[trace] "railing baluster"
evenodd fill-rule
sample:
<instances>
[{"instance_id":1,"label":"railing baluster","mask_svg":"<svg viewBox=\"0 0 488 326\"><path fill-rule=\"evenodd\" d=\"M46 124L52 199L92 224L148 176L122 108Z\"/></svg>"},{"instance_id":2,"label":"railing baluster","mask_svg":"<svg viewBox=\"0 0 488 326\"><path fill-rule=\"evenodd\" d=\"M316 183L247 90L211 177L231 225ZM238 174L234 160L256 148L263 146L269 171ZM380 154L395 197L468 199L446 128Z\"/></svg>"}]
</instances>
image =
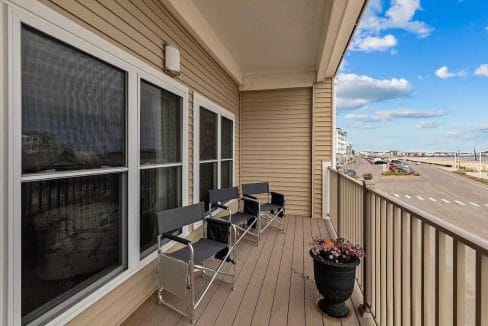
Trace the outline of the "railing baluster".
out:
<instances>
[{"instance_id":1,"label":"railing baluster","mask_svg":"<svg viewBox=\"0 0 488 326\"><path fill-rule=\"evenodd\" d=\"M448 314L450 310L448 306L449 304L448 298L447 275L447 238L446 234L442 232L436 231L436 256L437 254L436 263L436 282L435 280L436 288L436 325L448 325L452 319Z\"/></svg>"},{"instance_id":2,"label":"railing baluster","mask_svg":"<svg viewBox=\"0 0 488 326\"><path fill-rule=\"evenodd\" d=\"M376 289L375 276L376 254L376 238L375 215L375 196L373 193L369 193L368 197L369 207L368 205L369 213L369 218L367 222L368 227L367 231L369 235L367 242L369 244L368 249L370 258L368 259L367 270L366 274L370 276L367 281L368 292L368 297L367 297L371 312L375 317L376 313L376 294L375 287Z\"/></svg>"},{"instance_id":3,"label":"railing baluster","mask_svg":"<svg viewBox=\"0 0 488 326\"><path fill-rule=\"evenodd\" d=\"M382 239L381 224L381 200L379 196L375 196L375 228L376 232L375 239L375 285L375 316L378 324L381 324L381 315L382 309L381 302L381 262L382 257L381 252Z\"/></svg>"},{"instance_id":4,"label":"railing baluster","mask_svg":"<svg viewBox=\"0 0 488 326\"><path fill-rule=\"evenodd\" d=\"M402 212L399 207L395 206L393 210L393 233L394 237L393 242L393 261L394 267L392 271L393 276L394 312L394 325L402 325L402 315L401 311L402 307L402 284L401 280L402 270Z\"/></svg>"},{"instance_id":5,"label":"railing baluster","mask_svg":"<svg viewBox=\"0 0 488 326\"><path fill-rule=\"evenodd\" d=\"M482 257L480 252L476 250L475 273L475 322L477 326L482 326L482 292L481 294L482 288Z\"/></svg>"},{"instance_id":6,"label":"railing baluster","mask_svg":"<svg viewBox=\"0 0 488 326\"><path fill-rule=\"evenodd\" d=\"M386 212L387 212L386 205L386 200L382 199L381 202L381 268L381 325L386 325L387 317L387 308L386 310L387 300L387 254L386 250L387 248L387 225Z\"/></svg>"},{"instance_id":7,"label":"railing baluster","mask_svg":"<svg viewBox=\"0 0 488 326\"><path fill-rule=\"evenodd\" d=\"M394 304L393 289L393 257L393 251L394 247L393 240L393 218L394 220L393 211L393 205L388 202L387 207L387 243L386 247L387 251L387 268L386 266L387 274L387 325L393 325L393 308Z\"/></svg>"},{"instance_id":8,"label":"railing baluster","mask_svg":"<svg viewBox=\"0 0 488 326\"><path fill-rule=\"evenodd\" d=\"M421 221L411 215L412 219L411 223L412 235L411 251L412 255L411 274L411 290L412 296L411 300L412 312L412 325L420 326L422 324L423 316L423 300L422 302L423 295L422 291L423 287L423 246L423 225Z\"/></svg>"},{"instance_id":9,"label":"railing baluster","mask_svg":"<svg viewBox=\"0 0 488 326\"><path fill-rule=\"evenodd\" d=\"M432 260L431 250L436 248L432 248L431 235L431 227L427 224L424 223L424 257L423 261L424 265L423 276L424 280L423 285L423 295L424 299L423 306L423 318L424 316L423 325L433 325L435 322L435 314L432 313L434 307L432 307L433 295L432 297L433 292L432 273Z\"/></svg>"},{"instance_id":10,"label":"railing baluster","mask_svg":"<svg viewBox=\"0 0 488 326\"><path fill-rule=\"evenodd\" d=\"M453 317L454 325L457 325L461 326L465 325L466 288L466 280L465 276L466 272L466 267L465 252L466 248L465 245L461 243L454 239L453 250Z\"/></svg>"},{"instance_id":11,"label":"railing baluster","mask_svg":"<svg viewBox=\"0 0 488 326\"><path fill-rule=\"evenodd\" d=\"M402 277L401 275L402 282L402 300L401 304L402 308L402 325L411 325L411 303L410 299L411 295L411 279L410 268L411 264L410 260L411 254L411 243L412 239L411 228L411 218L409 213L403 211L402 214L402 261Z\"/></svg>"},{"instance_id":12,"label":"railing baluster","mask_svg":"<svg viewBox=\"0 0 488 326\"><path fill-rule=\"evenodd\" d=\"M488 325L488 268L488 256L483 255L479 254L480 256L480 275L481 273L480 280L480 306L483 307L480 318L481 320L481 325L486 326Z\"/></svg>"}]
</instances>

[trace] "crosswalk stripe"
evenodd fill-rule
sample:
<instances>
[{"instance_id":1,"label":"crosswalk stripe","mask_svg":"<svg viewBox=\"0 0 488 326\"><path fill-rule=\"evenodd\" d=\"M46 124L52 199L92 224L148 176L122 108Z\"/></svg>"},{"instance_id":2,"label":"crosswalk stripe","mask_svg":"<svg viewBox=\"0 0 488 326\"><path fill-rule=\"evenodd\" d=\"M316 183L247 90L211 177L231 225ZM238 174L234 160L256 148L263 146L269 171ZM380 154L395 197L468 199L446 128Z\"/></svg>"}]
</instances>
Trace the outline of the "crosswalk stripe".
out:
<instances>
[{"instance_id":1,"label":"crosswalk stripe","mask_svg":"<svg viewBox=\"0 0 488 326\"><path fill-rule=\"evenodd\" d=\"M422 197L417 195L416 197L420 200L424 200Z\"/></svg>"},{"instance_id":2,"label":"crosswalk stripe","mask_svg":"<svg viewBox=\"0 0 488 326\"><path fill-rule=\"evenodd\" d=\"M394 196L398 198L401 197L399 195L395 193Z\"/></svg>"},{"instance_id":3,"label":"crosswalk stripe","mask_svg":"<svg viewBox=\"0 0 488 326\"><path fill-rule=\"evenodd\" d=\"M405 195L406 198L410 199L412 198L408 195Z\"/></svg>"},{"instance_id":4,"label":"crosswalk stripe","mask_svg":"<svg viewBox=\"0 0 488 326\"><path fill-rule=\"evenodd\" d=\"M450 201L447 200L442 198L441 200L446 203L450 204Z\"/></svg>"},{"instance_id":5,"label":"crosswalk stripe","mask_svg":"<svg viewBox=\"0 0 488 326\"><path fill-rule=\"evenodd\" d=\"M476 207L479 207L479 205L475 203L471 202L469 202L470 204Z\"/></svg>"},{"instance_id":6,"label":"crosswalk stripe","mask_svg":"<svg viewBox=\"0 0 488 326\"><path fill-rule=\"evenodd\" d=\"M465 204L463 202L456 200L456 203L461 204L459 205L465 206Z\"/></svg>"},{"instance_id":7,"label":"crosswalk stripe","mask_svg":"<svg viewBox=\"0 0 488 326\"><path fill-rule=\"evenodd\" d=\"M484 205L488 207L488 204L484 204Z\"/></svg>"},{"instance_id":8,"label":"crosswalk stripe","mask_svg":"<svg viewBox=\"0 0 488 326\"><path fill-rule=\"evenodd\" d=\"M436 202L436 199L435 199L431 197L428 198L432 201L435 202Z\"/></svg>"}]
</instances>

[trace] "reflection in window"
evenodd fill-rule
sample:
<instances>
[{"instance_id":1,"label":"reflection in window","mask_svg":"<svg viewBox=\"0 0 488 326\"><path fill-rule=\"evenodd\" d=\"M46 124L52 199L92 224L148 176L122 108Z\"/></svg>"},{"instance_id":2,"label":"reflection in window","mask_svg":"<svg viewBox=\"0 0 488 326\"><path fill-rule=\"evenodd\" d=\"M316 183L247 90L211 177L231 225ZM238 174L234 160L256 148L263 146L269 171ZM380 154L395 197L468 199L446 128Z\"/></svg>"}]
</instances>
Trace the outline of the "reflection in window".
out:
<instances>
[{"instance_id":1,"label":"reflection in window","mask_svg":"<svg viewBox=\"0 0 488 326\"><path fill-rule=\"evenodd\" d=\"M58 171L88 169L104 167L125 166L125 145L126 73L106 63L28 27L23 27L21 35L22 61L22 173L31 173L53 170Z\"/></svg>"},{"instance_id":2,"label":"reflection in window","mask_svg":"<svg viewBox=\"0 0 488 326\"><path fill-rule=\"evenodd\" d=\"M226 161L222 161L221 164L221 188L233 187L233 162L232 160L228 160Z\"/></svg>"},{"instance_id":3,"label":"reflection in window","mask_svg":"<svg viewBox=\"0 0 488 326\"><path fill-rule=\"evenodd\" d=\"M221 121L221 158L224 159L229 159L233 158L233 121L222 116Z\"/></svg>"},{"instance_id":4,"label":"reflection in window","mask_svg":"<svg viewBox=\"0 0 488 326\"><path fill-rule=\"evenodd\" d=\"M141 121L140 126L141 134L140 145L141 165L146 164L163 164L168 163L181 162L181 138L182 116L182 98L147 82L141 80L141 98L140 111Z\"/></svg>"},{"instance_id":5,"label":"reflection in window","mask_svg":"<svg viewBox=\"0 0 488 326\"><path fill-rule=\"evenodd\" d=\"M210 160L217 159L217 142L218 136L217 131L218 125L217 118L218 118L217 114L210 111L200 106L200 129L200 160Z\"/></svg>"},{"instance_id":6,"label":"reflection in window","mask_svg":"<svg viewBox=\"0 0 488 326\"><path fill-rule=\"evenodd\" d=\"M217 162L213 162L209 163L200 163L200 172L199 170L200 177L199 184L200 202L205 202L205 207L207 210L209 203L209 195L208 190L217 189L218 187L218 179L217 166Z\"/></svg>"},{"instance_id":7,"label":"reflection in window","mask_svg":"<svg viewBox=\"0 0 488 326\"><path fill-rule=\"evenodd\" d=\"M166 210L182 206L182 166L175 167L169 167L153 169L145 169L140 171L140 209L141 213L140 220L140 248L141 252L146 252L146 255L153 251L157 242L157 213Z\"/></svg>"},{"instance_id":8,"label":"reflection in window","mask_svg":"<svg viewBox=\"0 0 488 326\"><path fill-rule=\"evenodd\" d=\"M34 319L61 302L74 295L87 286L112 271L125 268L125 256L122 246L125 236L123 231L125 220L125 205L123 192L125 181L125 174L109 174L44 181L26 182L22 184L22 271L21 280L22 302L21 311L24 323Z\"/></svg>"}]
</instances>

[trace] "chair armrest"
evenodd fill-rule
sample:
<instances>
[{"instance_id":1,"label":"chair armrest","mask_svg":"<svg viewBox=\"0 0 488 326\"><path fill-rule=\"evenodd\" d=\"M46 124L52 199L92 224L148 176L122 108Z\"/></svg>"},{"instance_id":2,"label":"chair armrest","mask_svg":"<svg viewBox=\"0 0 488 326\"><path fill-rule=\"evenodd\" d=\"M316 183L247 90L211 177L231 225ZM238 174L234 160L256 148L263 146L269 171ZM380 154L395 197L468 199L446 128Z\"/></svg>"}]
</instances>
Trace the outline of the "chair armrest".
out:
<instances>
[{"instance_id":1,"label":"chair armrest","mask_svg":"<svg viewBox=\"0 0 488 326\"><path fill-rule=\"evenodd\" d=\"M170 240L178 242L185 245L191 244L191 241L187 239L179 237L175 235L168 233L163 233L162 236L164 238L170 239Z\"/></svg>"},{"instance_id":2,"label":"chair armrest","mask_svg":"<svg viewBox=\"0 0 488 326\"><path fill-rule=\"evenodd\" d=\"M216 204L212 204L212 207L224 209L225 210L229 210L229 207L225 206L226 205Z\"/></svg>"}]
</instances>

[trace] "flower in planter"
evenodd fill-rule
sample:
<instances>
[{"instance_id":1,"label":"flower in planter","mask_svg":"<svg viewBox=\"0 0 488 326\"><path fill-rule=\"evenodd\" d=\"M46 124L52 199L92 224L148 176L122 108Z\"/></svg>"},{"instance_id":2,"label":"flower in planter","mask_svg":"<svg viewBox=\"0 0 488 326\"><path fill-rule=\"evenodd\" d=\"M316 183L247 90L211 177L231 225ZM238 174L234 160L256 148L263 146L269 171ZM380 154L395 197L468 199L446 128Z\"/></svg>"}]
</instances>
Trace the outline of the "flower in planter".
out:
<instances>
[{"instance_id":1,"label":"flower in planter","mask_svg":"<svg viewBox=\"0 0 488 326\"><path fill-rule=\"evenodd\" d=\"M349 263L353 261L357 258L360 258L364 256L364 251L362 247L356 244L356 246L343 238L331 239L326 239L320 238L314 240L313 243L312 253L317 256L325 260L333 261L337 263Z\"/></svg>"}]
</instances>

